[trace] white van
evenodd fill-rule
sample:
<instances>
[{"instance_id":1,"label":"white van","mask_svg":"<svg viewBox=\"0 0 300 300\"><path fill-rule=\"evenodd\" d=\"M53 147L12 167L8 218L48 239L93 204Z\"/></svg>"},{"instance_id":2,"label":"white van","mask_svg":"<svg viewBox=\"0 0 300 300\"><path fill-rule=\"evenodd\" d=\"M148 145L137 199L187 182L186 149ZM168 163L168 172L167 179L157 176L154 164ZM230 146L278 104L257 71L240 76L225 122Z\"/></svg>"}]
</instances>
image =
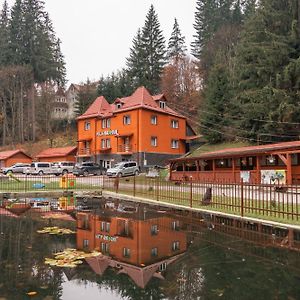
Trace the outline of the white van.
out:
<instances>
[{"instance_id":1,"label":"white van","mask_svg":"<svg viewBox=\"0 0 300 300\"><path fill-rule=\"evenodd\" d=\"M25 170L25 173L28 175L39 175L41 176L45 174L53 174L52 165L50 162L35 162L31 164L29 168Z\"/></svg>"}]
</instances>

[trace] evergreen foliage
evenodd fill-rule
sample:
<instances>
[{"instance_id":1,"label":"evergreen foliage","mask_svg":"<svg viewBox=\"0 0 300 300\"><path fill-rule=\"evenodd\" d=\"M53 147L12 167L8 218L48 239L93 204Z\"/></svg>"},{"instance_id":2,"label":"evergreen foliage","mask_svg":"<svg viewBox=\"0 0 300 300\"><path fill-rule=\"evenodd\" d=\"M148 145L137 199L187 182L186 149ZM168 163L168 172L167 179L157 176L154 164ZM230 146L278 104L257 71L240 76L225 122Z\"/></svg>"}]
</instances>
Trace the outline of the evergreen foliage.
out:
<instances>
[{"instance_id":1,"label":"evergreen foliage","mask_svg":"<svg viewBox=\"0 0 300 300\"><path fill-rule=\"evenodd\" d=\"M167 53L168 59L171 61L173 59L177 60L179 57L183 57L186 53L187 49L185 43L185 38L186 37L182 36L176 17L174 21L173 30L171 36L169 40Z\"/></svg>"},{"instance_id":2,"label":"evergreen foliage","mask_svg":"<svg viewBox=\"0 0 300 300\"><path fill-rule=\"evenodd\" d=\"M151 5L146 17L145 23L142 29L138 31L137 35L133 40L133 45L130 51L130 55L127 59L127 71L133 82L133 88L143 85L149 89L153 93L158 93L159 91L160 79L166 60L165 40L161 30L159 21L153 5Z\"/></svg>"}]
</instances>

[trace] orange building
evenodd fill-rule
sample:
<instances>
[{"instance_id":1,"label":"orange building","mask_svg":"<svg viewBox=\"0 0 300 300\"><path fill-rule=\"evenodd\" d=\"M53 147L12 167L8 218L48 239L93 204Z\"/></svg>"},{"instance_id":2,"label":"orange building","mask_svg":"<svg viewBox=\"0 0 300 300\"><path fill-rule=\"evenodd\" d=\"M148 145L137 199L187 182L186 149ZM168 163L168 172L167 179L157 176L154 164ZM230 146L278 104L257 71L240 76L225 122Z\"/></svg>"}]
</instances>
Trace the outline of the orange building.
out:
<instances>
[{"instance_id":1,"label":"orange building","mask_svg":"<svg viewBox=\"0 0 300 300\"><path fill-rule=\"evenodd\" d=\"M21 150L9 150L11 151L6 151L0 152L0 168L9 167L15 164L16 163L30 163L32 162L32 158L24 152Z\"/></svg>"},{"instance_id":2,"label":"orange building","mask_svg":"<svg viewBox=\"0 0 300 300\"><path fill-rule=\"evenodd\" d=\"M57 161L66 161L75 162L76 160L77 147L75 146L70 146L70 147L50 148L46 149L39 153L36 157L38 161L56 162Z\"/></svg>"},{"instance_id":3,"label":"orange building","mask_svg":"<svg viewBox=\"0 0 300 300\"><path fill-rule=\"evenodd\" d=\"M176 258L187 250L187 240L186 233L181 230L181 223L177 220L167 216L163 216L156 213L145 212L143 207L139 206L135 212L127 213L118 213L105 208L101 209L101 213L97 214L89 212L79 212L77 215L77 249L85 249L91 251L95 249L102 253L101 257L88 260L89 263L96 272L101 275L108 266L118 268L120 272L126 273L141 287L145 287L148 281L144 281L146 274L149 281L152 276L158 276L157 272L165 270L168 264L174 261L174 257Z\"/></svg>"},{"instance_id":4,"label":"orange building","mask_svg":"<svg viewBox=\"0 0 300 300\"><path fill-rule=\"evenodd\" d=\"M130 96L125 98L117 99L110 105L103 96L97 98L87 110L84 114L77 118L78 124L78 161L91 160L97 162L106 167L110 167L113 162L115 163L124 160L136 160L141 167L148 165L159 165L164 164L167 159L178 157L187 152L188 148L187 145L190 140L196 138L195 133L187 123L186 118L168 107L166 98L162 95L151 96L145 87L140 87Z\"/></svg>"}]
</instances>

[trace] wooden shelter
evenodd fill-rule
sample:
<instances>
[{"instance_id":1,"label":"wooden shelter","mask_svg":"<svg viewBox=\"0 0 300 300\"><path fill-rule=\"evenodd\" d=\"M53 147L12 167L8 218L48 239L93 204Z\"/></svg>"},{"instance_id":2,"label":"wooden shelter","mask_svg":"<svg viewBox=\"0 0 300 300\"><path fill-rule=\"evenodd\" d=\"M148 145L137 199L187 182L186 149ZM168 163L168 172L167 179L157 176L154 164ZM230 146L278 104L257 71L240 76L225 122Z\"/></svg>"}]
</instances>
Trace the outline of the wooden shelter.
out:
<instances>
[{"instance_id":1,"label":"wooden shelter","mask_svg":"<svg viewBox=\"0 0 300 300\"><path fill-rule=\"evenodd\" d=\"M300 141L293 141L273 144L234 148L227 149L211 152L204 153L196 157L189 157L172 160L170 162L170 179L176 181L187 181L185 180L219 182L240 183L243 178L244 182L259 184L298 184L300 181Z\"/></svg>"}]
</instances>

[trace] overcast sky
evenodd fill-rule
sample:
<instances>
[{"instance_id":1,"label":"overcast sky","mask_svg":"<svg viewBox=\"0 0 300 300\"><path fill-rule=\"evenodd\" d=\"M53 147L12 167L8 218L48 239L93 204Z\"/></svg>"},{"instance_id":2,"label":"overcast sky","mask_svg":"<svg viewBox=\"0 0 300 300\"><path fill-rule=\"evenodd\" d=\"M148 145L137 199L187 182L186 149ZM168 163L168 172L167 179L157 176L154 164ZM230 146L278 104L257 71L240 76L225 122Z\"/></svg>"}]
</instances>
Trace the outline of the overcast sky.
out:
<instances>
[{"instance_id":1,"label":"overcast sky","mask_svg":"<svg viewBox=\"0 0 300 300\"><path fill-rule=\"evenodd\" d=\"M186 38L186 42L189 49L194 31L193 27L196 4L196 0L45 0L45 8L49 13L57 35L62 41L62 51L65 57L67 72L68 85L71 83L78 83L87 79L95 80L99 79L102 74L105 76L125 66L126 57L128 57L133 38L136 34L138 28L143 26L146 16L151 4L153 4L158 16L160 24L167 42L170 36L176 16L182 33ZM10 6L14 3L14 0L7 0ZM4 0L0 0L1 8L3 4Z\"/></svg>"}]
</instances>

